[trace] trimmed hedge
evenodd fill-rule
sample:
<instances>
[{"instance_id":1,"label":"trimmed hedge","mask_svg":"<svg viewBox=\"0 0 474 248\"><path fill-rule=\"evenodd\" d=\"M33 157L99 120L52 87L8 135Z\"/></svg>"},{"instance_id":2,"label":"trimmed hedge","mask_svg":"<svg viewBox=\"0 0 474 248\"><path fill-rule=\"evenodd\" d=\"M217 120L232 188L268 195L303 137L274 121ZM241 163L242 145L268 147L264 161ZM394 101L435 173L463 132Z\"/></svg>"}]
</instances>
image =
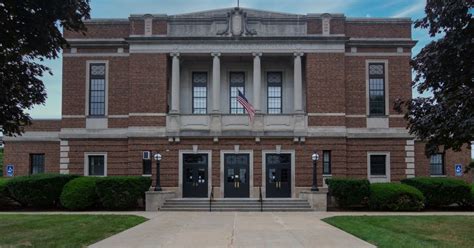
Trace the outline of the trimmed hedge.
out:
<instances>
[{"instance_id":1,"label":"trimmed hedge","mask_svg":"<svg viewBox=\"0 0 474 248\"><path fill-rule=\"evenodd\" d=\"M406 179L402 180L402 183L412 186L420 190L423 194L425 198L425 206L434 208L439 207L448 206L452 204L465 205L469 200L471 196L471 189L469 185L465 182L461 180L448 178L440 178L420 177L418 178L414 178Z\"/></svg>"},{"instance_id":2,"label":"trimmed hedge","mask_svg":"<svg viewBox=\"0 0 474 248\"><path fill-rule=\"evenodd\" d=\"M334 196L339 206L343 208L347 207L360 206L365 206L369 198L370 192L370 182L365 179L327 179L326 181L328 185L330 195Z\"/></svg>"},{"instance_id":3,"label":"trimmed hedge","mask_svg":"<svg viewBox=\"0 0 474 248\"><path fill-rule=\"evenodd\" d=\"M472 184L471 187L471 205L474 206L474 184Z\"/></svg>"},{"instance_id":4,"label":"trimmed hedge","mask_svg":"<svg viewBox=\"0 0 474 248\"><path fill-rule=\"evenodd\" d=\"M75 175L45 174L35 174L37 175L15 177L9 180L6 185L10 195L14 199L24 206L43 208L58 206L60 196L64 185L73 179L79 177Z\"/></svg>"},{"instance_id":5,"label":"trimmed hedge","mask_svg":"<svg viewBox=\"0 0 474 248\"><path fill-rule=\"evenodd\" d=\"M148 191L151 184L151 180L149 177L133 176L112 176L110 177L99 178L96 183L96 191L101 203L104 208L112 210L120 210L131 209L137 207L138 201L140 199L144 199L145 192Z\"/></svg>"},{"instance_id":6,"label":"trimmed hedge","mask_svg":"<svg viewBox=\"0 0 474 248\"><path fill-rule=\"evenodd\" d=\"M73 210L84 210L98 204L99 200L98 196L96 192L96 181L99 179L96 177L79 177L68 182L64 187L61 194L60 199L61 205L68 209Z\"/></svg>"},{"instance_id":7,"label":"trimmed hedge","mask_svg":"<svg viewBox=\"0 0 474 248\"><path fill-rule=\"evenodd\" d=\"M6 186L8 181L10 181L6 178L0 178L0 199L6 198L10 196L9 195L8 190Z\"/></svg>"},{"instance_id":8,"label":"trimmed hedge","mask_svg":"<svg viewBox=\"0 0 474 248\"><path fill-rule=\"evenodd\" d=\"M375 183L370 186L371 193L370 194L369 205L370 209L375 210L403 211L421 211L424 207L424 197L422 193L417 189L411 186L405 184L393 183Z\"/></svg>"}]
</instances>

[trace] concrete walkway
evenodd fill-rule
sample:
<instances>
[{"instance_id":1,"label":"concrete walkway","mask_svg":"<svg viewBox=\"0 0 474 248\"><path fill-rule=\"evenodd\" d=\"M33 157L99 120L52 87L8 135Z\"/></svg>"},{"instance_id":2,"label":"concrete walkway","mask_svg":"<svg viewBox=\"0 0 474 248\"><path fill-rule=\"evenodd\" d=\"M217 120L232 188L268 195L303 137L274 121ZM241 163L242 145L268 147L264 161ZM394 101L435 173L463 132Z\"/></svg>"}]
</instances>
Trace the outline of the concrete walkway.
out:
<instances>
[{"instance_id":1,"label":"concrete walkway","mask_svg":"<svg viewBox=\"0 0 474 248\"><path fill-rule=\"evenodd\" d=\"M295 212L177 212L1 212L1 214L107 214L138 215L150 219L144 223L94 244L90 247L197 247L314 247L375 247L370 244L336 228L320 220L331 216L382 215L411 215L415 216L428 215L474 215L474 212Z\"/></svg>"},{"instance_id":2,"label":"concrete walkway","mask_svg":"<svg viewBox=\"0 0 474 248\"><path fill-rule=\"evenodd\" d=\"M148 221L142 224L92 245L91 247L108 247L112 248L123 247L375 247L370 244L321 221L319 216L313 212L298 213L278 212L193 212L160 212Z\"/></svg>"}]
</instances>

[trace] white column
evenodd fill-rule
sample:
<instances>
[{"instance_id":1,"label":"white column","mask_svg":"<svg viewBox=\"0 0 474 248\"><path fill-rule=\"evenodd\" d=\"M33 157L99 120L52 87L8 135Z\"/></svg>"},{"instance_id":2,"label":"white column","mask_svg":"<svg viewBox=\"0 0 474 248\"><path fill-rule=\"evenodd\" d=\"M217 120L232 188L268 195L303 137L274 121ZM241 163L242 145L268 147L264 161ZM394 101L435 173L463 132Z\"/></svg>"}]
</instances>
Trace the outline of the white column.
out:
<instances>
[{"instance_id":1,"label":"white column","mask_svg":"<svg viewBox=\"0 0 474 248\"><path fill-rule=\"evenodd\" d=\"M262 56L262 53L253 53L254 58L253 63L253 103L252 103L257 113L261 111L261 61L260 57Z\"/></svg>"},{"instance_id":2,"label":"white column","mask_svg":"<svg viewBox=\"0 0 474 248\"><path fill-rule=\"evenodd\" d=\"M174 53L170 54L172 56L172 60L171 91L171 113L179 113L180 107L179 105L180 101L180 68L179 53Z\"/></svg>"},{"instance_id":3,"label":"white column","mask_svg":"<svg viewBox=\"0 0 474 248\"><path fill-rule=\"evenodd\" d=\"M222 54L216 52L211 54L212 57L213 55L213 61L212 82L212 112L215 113L219 113L220 111L220 86L221 82L220 73L220 60L219 56Z\"/></svg>"},{"instance_id":4,"label":"white column","mask_svg":"<svg viewBox=\"0 0 474 248\"><path fill-rule=\"evenodd\" d=\"M301 58L303 55L303 53L294 53L294 111L297 113L302 113L303 111L303 100L302 81L302 65Z\"/></svg>"}]
</instances>

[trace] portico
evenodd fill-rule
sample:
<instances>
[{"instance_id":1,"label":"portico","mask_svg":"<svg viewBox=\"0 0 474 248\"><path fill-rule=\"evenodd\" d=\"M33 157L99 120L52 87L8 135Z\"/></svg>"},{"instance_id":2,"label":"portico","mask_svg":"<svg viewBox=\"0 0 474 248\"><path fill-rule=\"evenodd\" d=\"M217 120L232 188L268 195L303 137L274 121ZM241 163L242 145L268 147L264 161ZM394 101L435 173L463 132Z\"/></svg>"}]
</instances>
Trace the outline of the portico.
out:
<instances>
[{"instance_id":1,"label":"portico","mask_svg":"<svg viewBox=\"0 0 474 248\"><path fill-rule=\"evenodd\" d=\"M285 136L292 136L296 126L306 126L304 115L304 108L306 96L303 90L303 67L304 53L300 52L288 53L269 53L257 52L233 54L235 53L215 52L206 54L184 53L170 53L171 75L170 83L171 95L171 109L168 119L171 124L176 122L177 126L169 126L169 130L176 135L185 130L205 131L214 136L221 136L223 131L245 131L250 135L257 133L286 131ZM254 122L250 123L248 117L235 100L235 94L237 90L241 91L255 108L256 116ZM200 109L196 109L196 105L200 105ZM296 119L303 123L295 123ZM294 118L298 115L304 118Z\"/></svg>"}]
</instances>

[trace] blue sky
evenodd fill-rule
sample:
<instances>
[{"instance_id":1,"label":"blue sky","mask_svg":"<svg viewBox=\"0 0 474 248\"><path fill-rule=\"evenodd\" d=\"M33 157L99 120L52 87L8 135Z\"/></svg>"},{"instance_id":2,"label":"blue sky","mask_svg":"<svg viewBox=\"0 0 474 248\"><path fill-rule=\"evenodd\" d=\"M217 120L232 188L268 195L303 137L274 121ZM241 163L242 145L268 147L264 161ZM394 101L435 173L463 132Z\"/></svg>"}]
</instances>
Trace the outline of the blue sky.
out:
<instances>
[{"instance_id":1,"label":"blue sky","mask_svg":"<svg viewBox=\"0 0 474 248\"><path fill-rule=\"evenodd\" d=\"M299 14L316 13L343 13L349 17L409 17L416 19L424 15L425 0L388 0L384 1L378 0L277 0L240 0L240 6L250 8L282 12L286 12ZM236 6L237 0L91 0L92 18L126 18L131 14L154 13L175 14ZM45 105L39 105L28 111L34 119L61 118L61 91L62 69L62 59L45 62L45 64L52 68L53 76L46 75L43 79L46 86L48 97ZM418 40L417 46L412 50L415 55L430 39L425 30L413 30L413 39Z\"/></svg>"}]
</instances>

